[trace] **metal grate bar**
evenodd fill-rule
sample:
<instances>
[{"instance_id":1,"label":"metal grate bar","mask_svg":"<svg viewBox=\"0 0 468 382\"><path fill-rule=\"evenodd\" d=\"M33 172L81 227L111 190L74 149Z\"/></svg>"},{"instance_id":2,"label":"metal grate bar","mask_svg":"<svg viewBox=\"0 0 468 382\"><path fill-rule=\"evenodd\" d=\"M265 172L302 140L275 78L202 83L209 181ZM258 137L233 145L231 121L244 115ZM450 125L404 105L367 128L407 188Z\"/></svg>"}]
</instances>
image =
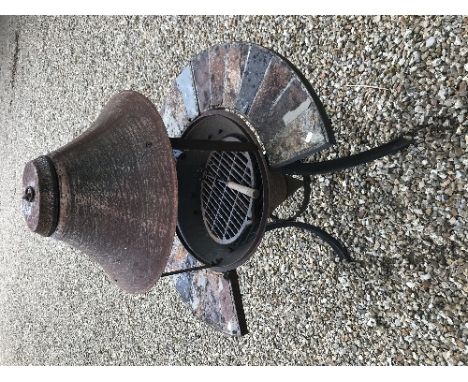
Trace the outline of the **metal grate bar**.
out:
<instances>
[{"instance_id":1,"label":"metal grate bar","mask_svg":"<svg viewBox=\"0 0 468 382\"><path fill-rule=\"evenodd\" d=\"M237 240L245 228L251 222L253 200L247 196L226 186L225 182L230 181L253 188L255 187L255 177L253 167L252 160L249 154L244 152L214 152L209 156L205 170L208 174L203 178L201 196L203 220L210 235L214 240L221 244L229 244Z\"/></svg>"}]
</instances>

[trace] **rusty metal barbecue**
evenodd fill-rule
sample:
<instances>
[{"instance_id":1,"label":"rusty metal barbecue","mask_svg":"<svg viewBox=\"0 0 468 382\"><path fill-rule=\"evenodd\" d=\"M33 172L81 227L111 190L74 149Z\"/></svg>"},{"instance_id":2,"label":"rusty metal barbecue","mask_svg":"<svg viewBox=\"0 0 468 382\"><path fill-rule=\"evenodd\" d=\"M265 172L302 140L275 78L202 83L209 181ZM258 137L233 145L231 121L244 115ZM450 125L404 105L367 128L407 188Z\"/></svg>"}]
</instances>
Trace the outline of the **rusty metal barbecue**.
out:
<instances>
[{"instance_id":1,"label":"rusty metal barbecue","mask_svg":"<svg viewBox=\"0 0 468 382\"><path fill-rule=\"evenodd\" d=\"M144 96L134 91L122 91L110 100L92 126L75 140L55 151L27 163L24 169L22 211L28 226L33 232L67 242L91 256L121 289L130 293L145 293L163 276L171 276L178 292L196 316L227 335L244 335L247 331L236 270L253 255L266 231L286 227L305 229L327 242L341 260L351 261L351 257L343 244L320 228L295 220L309 205L311 176L346 169L398 152L411 144L411 139L402 136L382 146L348 157L316 163L301 163L302 159L335 143L329 119L322 104L306 79L291 63L276 53L255 44L232 43L215 46L195 56L176 79L159 114L153 104ZM300 187L304 187L304 200L298 211L288 219L277 219L273 211Z\"/></svg>"}]
</instances>

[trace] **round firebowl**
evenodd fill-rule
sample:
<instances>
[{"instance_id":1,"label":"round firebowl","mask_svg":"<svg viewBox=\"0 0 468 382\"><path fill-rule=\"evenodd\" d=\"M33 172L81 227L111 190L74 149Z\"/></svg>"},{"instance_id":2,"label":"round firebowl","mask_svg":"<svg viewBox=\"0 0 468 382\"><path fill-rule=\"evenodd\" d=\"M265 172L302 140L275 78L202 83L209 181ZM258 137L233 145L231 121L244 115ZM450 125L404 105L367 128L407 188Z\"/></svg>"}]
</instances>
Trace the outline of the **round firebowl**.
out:
<instances>
[{"instance_id":1,"label":"round firebowl","mask_svg":"<svg viewBox=\"0 0 468 382\"><path fill-rule=\"evenodd\" d=\"M181 154L177 161L177 170L179 186L179 203L177 233L185 248L198 260L207 265L214 265L213 271L224 272L235 269L247 261L254 253L264 233L269 209L269 180L266 160L257 149L256 151L247 153L234 152L224 152L220 154L230 158L234 156L245 158L253 172L251 176L255 179L255 186L260 192L258 197L254 199L249 198L220 184L213 188L212 192L225 193L217 198L216 203L208 203L210 208L207 207L207 192L206 188L207 164L212 165L214 152L205 151L187 151ZM244 121L233 113L223 110L211 110L204 113L190 124L181 137L188 140L211 140L215 141L236 140L252 143L259 148L257 140ZM226 220L233 220L235 232L227 231ZM233 170L227 169L225 174L234 178ZM243 216L231 216L244 213L242 206L249 212ZM227 193L234 197L229 200ZM225 163L216 163L219 167ZM212 225L221 227L221 231Z\"/></svg>"}]
</instances>

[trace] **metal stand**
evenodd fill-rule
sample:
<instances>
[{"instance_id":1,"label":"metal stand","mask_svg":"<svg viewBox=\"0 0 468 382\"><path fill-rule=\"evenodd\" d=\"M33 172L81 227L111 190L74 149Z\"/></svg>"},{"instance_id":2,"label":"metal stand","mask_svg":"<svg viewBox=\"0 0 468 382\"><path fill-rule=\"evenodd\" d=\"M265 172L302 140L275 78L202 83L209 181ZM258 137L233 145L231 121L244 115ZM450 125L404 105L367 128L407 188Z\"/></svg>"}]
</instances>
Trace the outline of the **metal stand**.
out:
<instances>
[{"instance_id":1,"label":"metal stand","mask_svg":"<svg viewBox=\"0 0 468 382\"><path fill-rule=\"evenodd\" d=\"M267 225L266 231L280 228L291 227L301 228L307 230L320 238L329 244L341 260L353 261L346 247L338 240L320 228L307 223L294 221L307 209L310 199L311 188L310 185L310 176L314 175L330 173L369 163L385 156L394 154L406 148L413 143L412 139L401 136L400 137L380 146L361 153L337 159L314 163L303 163L299 162L284 166L279 169L283 174L294 175L303 175L304 198L300 208L294 215L286 219L280 219L272 214L271 218L275 221Z\"/></svg>"},{"instance_id":2,"label":"metal stand","mask_svg":"<svg viewBox=\"0 0 468 382\"><path fill-rule=\"evenodd\" d=\"M293 221L280 221L282 220L270 223L266 226L266 231L274 230L274 229L290 227L295 227L307 230L313 234L317 236L329 244L341 260L352 261L352 259L346 247L342 243L319 227L314 226L310 224L301 222Z\"/></svg>"},{"instance_id":3,"label":"metal stand","mask_svg":"<svg viewBox=\"0 0 468 382\"><path fill-rule=\"evenodd\" d=\"M305 212L310 202L311 186L310 187L311 180L310 176L304 174L303 179L303 189L304 195L303 200L300 207L298 209L293 215L287 218L281 218L281 219L276 216L272 214L271 217L273 220L280 221L293 221L303 213Z\"/></svg>"},{"instance_id":4,"label":"metal stand","mask_svg":"<svg viewBox=\"0 0 468 382\"><path fill-rule=\"evenodd\" d=\"M311 163L304 163L298 162L284 166L277 170L286 175L302 175L303 179L304 197L301 205L297 212L289 218L280 219L272 214L271 218L276 221L267 224L266 231L288 227L294 227L307 230L329 244L340 259L340 260L351 261L353 260L344 244L320 228L307 223L295 221L309 206L311 189L310 184L311 180L310 176L335 172L369 163L386 156L394 154L406 148L414 142L410 137L401 136L391 141L372 149L346 157L321 162ZM179 138L170 138L173 150L233 151L244 151L258 153L257 147L251 143L241 142L216 141L206 140L187 140ZM187 272L210 268L217 265L213 264L165 273L161 277Z\"/></svg>"}]
</instances>

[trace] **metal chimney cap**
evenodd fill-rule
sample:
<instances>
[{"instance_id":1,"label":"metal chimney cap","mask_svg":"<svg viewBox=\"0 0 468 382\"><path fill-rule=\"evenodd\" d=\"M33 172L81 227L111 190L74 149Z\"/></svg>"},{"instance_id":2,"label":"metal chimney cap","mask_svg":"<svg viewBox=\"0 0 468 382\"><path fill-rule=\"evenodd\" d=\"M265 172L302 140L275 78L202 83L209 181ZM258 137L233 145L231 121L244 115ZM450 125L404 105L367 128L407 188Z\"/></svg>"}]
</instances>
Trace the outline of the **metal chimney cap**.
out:
<instances>
[{"instance_id":1,"label":"metal chimney cap","mask_svg":"<svg viewBox=\"0 0 468 382\"><path fill-rule=\"evenodd\" d=\"M84 252L100 265L110 278L123 290L130 293L142 293L150 289L162 275L170 255L176 228L178 194L176 169L171 144L164 124L155 106L145 96L133 91L125 91L114 95L104 107L92 126L72 141L53 152L27 163L24 172L22 210L29 228L34 232L63 241Z\"/></svg>"},{"instance_id":2,"label":"metal chimney cap","mask_svg":"<svg viewBox=\"0 0 468 382\"><path fill-rule=\"evenodd\" d=\"M22 213L30 230L43 236L50 236L55 230L58 220L59 196L57 178L56 172L50 159L45 156L41 156L27 163L24 169L23 176L23 192L21 204Z\"/></svg>"}]
</instances>

